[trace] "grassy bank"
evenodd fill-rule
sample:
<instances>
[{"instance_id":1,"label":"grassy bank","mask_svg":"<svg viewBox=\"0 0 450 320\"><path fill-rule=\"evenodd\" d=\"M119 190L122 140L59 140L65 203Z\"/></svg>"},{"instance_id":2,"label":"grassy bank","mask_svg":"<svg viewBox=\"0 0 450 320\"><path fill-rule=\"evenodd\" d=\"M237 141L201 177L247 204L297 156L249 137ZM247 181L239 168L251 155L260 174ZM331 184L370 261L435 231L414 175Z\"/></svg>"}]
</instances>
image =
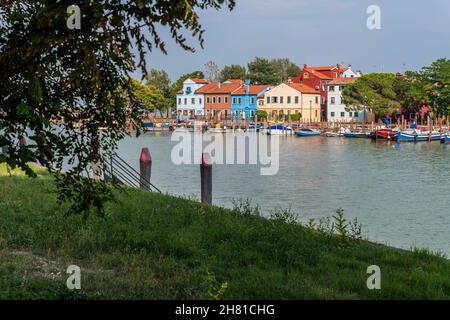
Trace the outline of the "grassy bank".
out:
<instances>
[{"instance_id":1,"label":"grassy bank","mask_svg":"<svg viewBox=\"0 0 450 320\"><path fill-rule=\"evenodd\" d=\"M299 225L286 223L281 219L269 220L250 214L249 210L229 210L201 205L188 200L134 190L118 195L118 201L107 206L108 218L103 220L91 216L86 222L79 216L63 216L66 208L57 203L51 179L43 173L36 179L28 179L15 172L10 178L0 166L0 298L78 298L213 299L278 299L407 298L450 298L450 265L448 261L423 251L405 252L361 241L345 239ZM67 278L66 268L72 264L80 266L82 271L82 291L70 291L64 286ZM381 269L381 290L368 290L366 284L367 277L366 270L369 265L378 265Z\"/></svg>"}]
</instances>

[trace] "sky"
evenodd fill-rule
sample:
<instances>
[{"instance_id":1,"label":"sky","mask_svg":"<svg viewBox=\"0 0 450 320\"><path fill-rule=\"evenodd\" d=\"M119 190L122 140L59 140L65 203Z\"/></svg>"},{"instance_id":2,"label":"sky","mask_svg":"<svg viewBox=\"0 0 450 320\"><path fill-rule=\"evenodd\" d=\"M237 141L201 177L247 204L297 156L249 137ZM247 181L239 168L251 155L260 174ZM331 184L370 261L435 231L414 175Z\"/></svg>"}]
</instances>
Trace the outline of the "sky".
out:
<instances>
[{"instance_id":1,"label":"sky","mask_svg":"<svg viewBox=\"0 0 450 320\"><path fill-rule=\"evenodd\" d=\"M450 0L261 0L236 0L237 5L231 13L228 9L199 11L200 21L206 31L204 49L200 48L196 39L190 37L189 42L197 48L195 53L185 52L174 44L166 30L159 28L166 43L168 55L155 51L147 56L148 68L164 69L173 81L183 74L197 70L204 71L206 62L212 60L220 67L231 64L245 65L256 56L268 58L289 58L300 66L304 64L315 65L352 64L353 70L361 70L365 73L382 72L402 72L406 70L417 70L439 58L450 58ZM367 26L368 13L367 8L371 5L378 5L381 11L381 30L369 30Z\"/></svg>"}]
</instances>

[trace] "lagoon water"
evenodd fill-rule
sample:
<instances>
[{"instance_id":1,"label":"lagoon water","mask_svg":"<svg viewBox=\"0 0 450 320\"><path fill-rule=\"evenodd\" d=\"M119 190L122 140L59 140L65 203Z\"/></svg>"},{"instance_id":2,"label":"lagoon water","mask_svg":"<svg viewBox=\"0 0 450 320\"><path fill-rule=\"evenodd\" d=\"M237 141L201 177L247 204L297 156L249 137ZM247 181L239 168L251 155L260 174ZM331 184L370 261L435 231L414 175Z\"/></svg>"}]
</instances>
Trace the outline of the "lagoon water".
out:
<instances>
[{"instance_id":1,"label":"lagoon water","mask_svg":"<svg viewBox=\"0 0 450 320\"><path fill-rule=\"evenodd\" d=\"M363 228L363 232L370 240L402 248L424 247L450 255L450 146L442 145L438 142L426 143L398 143L381 141L373 142L368 139L355 139L314 137L304 138L290 136L280 138L280 167L278 173L272 176L261 176L259 165L213 165L213 204L231 208L235 199L248 199L254 204L258 204L264 215L269 215L276 208L291 208L292 212L298 213L302 220L331 216L337 208L343 208L348 219L357 217ZM175 165L171 160L171 152L175 144L167 133L148 133L136 138L128 138L120 142L118 154L137 169L139 154L142 147L149 147L153 158L152 182L164 192L175 195L182 195L200 199L200 180L199 165Z\"/></svg>"}]
</instances>

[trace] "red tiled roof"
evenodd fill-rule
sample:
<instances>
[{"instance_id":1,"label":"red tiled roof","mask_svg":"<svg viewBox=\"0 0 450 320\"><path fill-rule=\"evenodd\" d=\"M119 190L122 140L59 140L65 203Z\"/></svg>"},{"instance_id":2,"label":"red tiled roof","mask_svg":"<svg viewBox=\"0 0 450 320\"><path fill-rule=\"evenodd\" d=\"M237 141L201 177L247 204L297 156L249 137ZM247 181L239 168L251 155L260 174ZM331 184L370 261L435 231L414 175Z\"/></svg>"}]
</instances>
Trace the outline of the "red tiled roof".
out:
<instances>
[{"instance_id":1,"label":"red tiled roof","mask_svg":"<svg viewBox=\"0 0 450 320\"><path fill-rule=\"evenodd\" d=\"M268 85L250 85L249 92L250 95L256 95L260 93L270 86ZM246 88L245 86L241 86L241 87L234 91L232 94L237 95L244 95L246 92Z\"/></svg>"},{"instance_id":2,"label":"red tiled roof","mask_svg":"<svg viewBox=\"0 0 450 320\"><path fill-rule=\"evenodd\" d=\"M336 85L337 84L344 84L356 82L355 81L359 78L355 77L348 77L346 78L337 78L329 82L328 84Z\"/></svg>"},{"instance_id":3,"label":"red tiled roof","mask_svg":"<svg viewBox=\"0 0 450 320\"><path fill-rule=\"evenodd\" d=\"M189 79L198 84L206 84L208 83L207 80L198 78L191 78Z\"/></svg>"},{"instance_id":4,"label":"red tiled roof","mask_svg":"<svg viewBox=\"0 0 450 320\"><path fill-rule=\"evenodd\" d=\"M195 93L212 94L223 94L230 93L239 88L241 84L237 83L234 83L234 82L230 84L207 84L201 88L195 91Z\"/></svg>"},{"instance_id":5,"label":"red tiled roof","mask_svg":"<svg viewBox=\"0 0 450 320\"><path fill-rule=\"evenodd\" d=\"M319 94L320 94L320 91L306 85L298 83L289 83L291 84L287 84L287 85L296 90L302 93Z\"/></svg>"}]
</instances>

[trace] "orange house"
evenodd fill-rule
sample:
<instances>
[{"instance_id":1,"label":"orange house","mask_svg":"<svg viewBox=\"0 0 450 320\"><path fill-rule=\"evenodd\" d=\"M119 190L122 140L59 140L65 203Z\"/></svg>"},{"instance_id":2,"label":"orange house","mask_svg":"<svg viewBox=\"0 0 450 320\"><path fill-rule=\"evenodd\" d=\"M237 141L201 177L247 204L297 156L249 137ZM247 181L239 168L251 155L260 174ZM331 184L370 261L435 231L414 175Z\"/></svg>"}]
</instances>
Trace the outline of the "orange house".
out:
<instances>
[{"instance_id":1,"label":"orange house","mask_svg":"<svg viewBox=\"0 0 450 320\"><path fill-rule=\"evenodd\" d=\"M205 117L208 119L215 119L219 120L224 119L229 119L231 114L231 94L245 84L242 80L227 80L226 82L220 83L208 84L197 90L196 93L203 94L204 96L204 101Z\"/></svg>"}]
</instances>

